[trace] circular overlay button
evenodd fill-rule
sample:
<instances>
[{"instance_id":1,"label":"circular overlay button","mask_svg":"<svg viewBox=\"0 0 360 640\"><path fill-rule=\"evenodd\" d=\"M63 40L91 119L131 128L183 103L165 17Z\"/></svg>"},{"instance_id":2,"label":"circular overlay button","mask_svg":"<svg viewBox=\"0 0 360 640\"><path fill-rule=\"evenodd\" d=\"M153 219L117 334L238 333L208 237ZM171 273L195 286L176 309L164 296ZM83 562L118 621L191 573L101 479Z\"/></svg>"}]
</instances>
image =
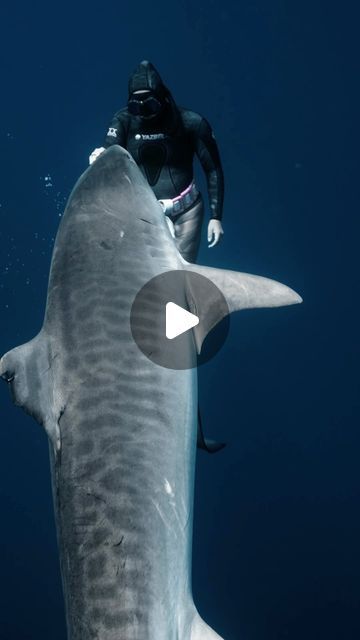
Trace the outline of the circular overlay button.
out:
<instances>
[{"instance_id":1,"label":"circular overlay button","mask_svg":"<svg viewBox=\"0 0 360 640\"><path fill-rule=\"evenodd\" d=\"M195 367L206 362L216 354L224 343L229 329L229 310L224 295L208 278L190 271L175 270L163 273L149 280L137 294L132 305L130 319L132 335L138 347L146 357L155 363L166 368L181 370ZM201 346L200 356L197 351Z\"/></svg>"}]
</instances>

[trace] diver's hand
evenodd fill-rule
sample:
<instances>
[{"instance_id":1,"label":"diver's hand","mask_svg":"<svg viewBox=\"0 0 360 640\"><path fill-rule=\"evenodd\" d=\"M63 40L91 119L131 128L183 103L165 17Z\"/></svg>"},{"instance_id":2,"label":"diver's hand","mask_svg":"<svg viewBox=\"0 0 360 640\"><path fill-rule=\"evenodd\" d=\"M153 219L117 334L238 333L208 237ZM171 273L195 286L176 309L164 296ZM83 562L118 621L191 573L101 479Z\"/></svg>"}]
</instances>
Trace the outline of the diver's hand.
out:
<instances>
[{"instance_id":1,"label":"diver's hand","mask_svg":"<svg viewBox=\"0 0 360 640\"><path fill-rule=\"evenodd\" d=\"M210 219L208 226L207 238L209 243L208 248L210 248L218 244L222 235L224 234L223 228L220 220L216 219Z\"/></svg>"},{"instance_id":2,"label":"diver's hand","mask_svg":"<svg viewBox=\"0 0 360 640\"><path fill-rule=\"evenodd\" d=\"M94 150L89 157L89 164L92 164L103 151L105 151L105 147L95 148Z\"/></svg>"}]
</instances>

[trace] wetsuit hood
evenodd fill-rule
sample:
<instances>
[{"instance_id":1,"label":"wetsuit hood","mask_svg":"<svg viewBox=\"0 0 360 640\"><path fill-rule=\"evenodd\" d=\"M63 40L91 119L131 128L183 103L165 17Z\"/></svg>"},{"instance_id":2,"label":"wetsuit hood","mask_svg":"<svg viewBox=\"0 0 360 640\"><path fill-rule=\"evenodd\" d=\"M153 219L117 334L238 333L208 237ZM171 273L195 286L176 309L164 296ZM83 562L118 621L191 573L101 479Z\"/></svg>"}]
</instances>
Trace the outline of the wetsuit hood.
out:
<instances>
[{"instance_id":1,"label":"wetsuit hood","mask_svg":"<svg viewBox=\"0 0 360 640\"><path fill-rule=\"evenodd\" d=\"M151 62L143 60L136 68L130 76L128 85L129 97L133 92L141 90L148 90L161 97L168 93L169 93L162 81L160 75Z\"/></svg>"},{"instance_id":2,"label":"wetsuit hood","mask_svg":"<svg viewBox=\"0 0 360 640\"><path fill-rule=\"evenodd\" d=\"M152 63L145 60L138 65L130 76L128 86L129 96L129 100L133 98L134 91L150 91L163 106L159 113L153 116L149 120L140 116L140 119L149 126L151 127L153 122L159 124L160 122L170 130L176 129L179 125L179 114L174 100L169 90L164 84L160 75Z\"/></svg>"}]
</instances>

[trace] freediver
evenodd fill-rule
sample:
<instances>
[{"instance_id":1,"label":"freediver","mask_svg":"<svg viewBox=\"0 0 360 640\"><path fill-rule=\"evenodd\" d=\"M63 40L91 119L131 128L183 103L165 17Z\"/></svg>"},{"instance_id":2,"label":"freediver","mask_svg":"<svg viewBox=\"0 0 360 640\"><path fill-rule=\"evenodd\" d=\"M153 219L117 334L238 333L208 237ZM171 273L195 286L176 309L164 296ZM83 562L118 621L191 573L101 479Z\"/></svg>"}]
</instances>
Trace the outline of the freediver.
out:
<instances>
[{"instance_id":1,"label":"freediver","mask_svg":"<svg viewBox=\"0 0 360 640\"><path fill-rule=\"evenodd\" d=\"M195 153L199 159L206 176L211 215L208 225L207 236L210 248L217 245L223 233L221 221L222 217L224 190L224 178L218 148L211 127L205 118L193 111L178 106L153 65L148 61L142 61L129 78L127 106L116 112L111 122L102 147L95 149L89 157L90 165L106 149L112 145L118 144L127 149L143 173L159 201L163 211L173 226L175 240L179 251L185 260L195 263L199 249L204 211L203 199L194 182L193 175L193 162ZM198 447L212 453L222 449L225 444L210 441L204 437L200 413L198 411Z\"/></svg>"},{"instance_id":2,"label":"freediver","mask_svg":"<svg viewBox=\"0 0 360 640\"><path fill-rule=\"evenodd\" d=\"M222 218L224 187L224 178L218 148L211 127L205 118L191 110L178 106L153 65L148 61L142 61L129 78L127 106L116 112L110 124L103 146L94 150L89 159L90 165L106 149L112 145L118 144L127 149L142 171L160 203L163 211L171 221L177 247L183 258L189 262L195 262L199 249L204 211L203 199L194 182L193 175L193 161L195 153L199 159L206 176L209 202L211 213L207 231L208 248L215 246L223 235Z\"/></svg>"}]
</instances>

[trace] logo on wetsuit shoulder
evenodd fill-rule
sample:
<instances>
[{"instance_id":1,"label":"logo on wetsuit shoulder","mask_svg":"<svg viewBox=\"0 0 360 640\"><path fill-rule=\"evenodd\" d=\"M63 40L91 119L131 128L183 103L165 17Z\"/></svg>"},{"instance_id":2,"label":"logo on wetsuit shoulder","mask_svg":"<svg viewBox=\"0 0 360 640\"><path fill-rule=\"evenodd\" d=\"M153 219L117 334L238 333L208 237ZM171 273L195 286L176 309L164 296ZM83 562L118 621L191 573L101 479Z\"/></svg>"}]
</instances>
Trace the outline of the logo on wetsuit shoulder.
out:
<instances>
[{"instance_id":1,"label":"logo on wetsuit shoulder","mask_svg":"<svg viewBox=\"0 0 360 640\"><path fill-rule=\"evenodd\" d=\"M155 134L136 134L135 137L136 140L156 140L165 139L166 135L162 133L159 133Z\"/></svg>"},{"instance_id":2,"label":"logo on wetsuit shoulder","mask_svg":"<svg viewBox=\"0 0 360 640\"><path fill-rule=\"evenodd\" d=\"M117 129L115 128L110 127L107 133L107 136L114 137L118 136L117 135Z\"/></svg>"}]
</instances>

